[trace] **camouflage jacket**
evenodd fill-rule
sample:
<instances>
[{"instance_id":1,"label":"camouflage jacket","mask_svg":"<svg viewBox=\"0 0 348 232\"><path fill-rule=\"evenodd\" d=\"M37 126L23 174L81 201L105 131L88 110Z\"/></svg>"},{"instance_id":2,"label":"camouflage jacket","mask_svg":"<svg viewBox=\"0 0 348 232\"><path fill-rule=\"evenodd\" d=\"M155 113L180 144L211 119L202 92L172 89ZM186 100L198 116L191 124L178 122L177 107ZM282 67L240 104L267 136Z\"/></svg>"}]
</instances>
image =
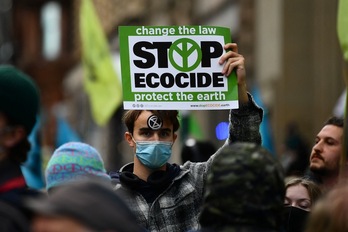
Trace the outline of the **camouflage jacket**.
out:
<instances>
[{"instance_id":1,"label":"camouflage jacket","mask_svg":"<svg viewBox=\"0 0 348 232\"><path fill-rule=\"evenodd\" d=\"M214 153L207 162L196 163L188 162L180 166L180 173L174 178L170 184L151 204L147 203L144 197L137 192L123 185L117 180L117 176L112 176L115 187L115 191L123 195L126 202L137 217L140 224L150 231L173 231L175 232L199 229L199 224L198 220L203 200L204 188L208 172L215 155ZM245 105L241 105L239 109L230 110L230 115L229 138L225 144L237 141L261 143L261 138L259 128L263 115L263 110L257 106L249 94L249 103Z\"/></svg>"}]
</instances>

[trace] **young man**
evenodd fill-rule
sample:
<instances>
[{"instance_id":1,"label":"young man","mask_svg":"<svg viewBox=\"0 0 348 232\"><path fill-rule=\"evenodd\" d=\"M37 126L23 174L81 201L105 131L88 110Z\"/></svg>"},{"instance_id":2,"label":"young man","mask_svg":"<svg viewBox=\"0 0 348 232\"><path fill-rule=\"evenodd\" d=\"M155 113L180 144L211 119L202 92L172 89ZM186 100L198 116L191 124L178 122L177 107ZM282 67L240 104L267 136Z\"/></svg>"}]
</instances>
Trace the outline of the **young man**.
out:
<instances>
[{"instance_id":1,"label":"young man","mask_svg":"<svg viewBox=\"0 0 348 232\"><path fill-rule=\"evenodd\" d=\"M24 197L31 196L37 193L28 189L23 175L19 166L27 159L27 154L30 149L30 144L27 138L34 126L39 109L40 104L39 97L39 90L33 81L26 74L11 66L0 66L0 203L6 206L7 210L0 214L0 228L6 231L28 231L23 224L26 218L22 216L23 220L15 222L14 219L20 217L20 212L24 212L22 201ZM16 226L21 226L25 228L14 227Z\"/></svg>"},{"instance_id":2,"label":"young man","mask_svg":"<svg viewBox=\"0 0 348 232\"><path fill-rule=\"evenodd\" d=\"M325 122L324 126L321 130L316 137L315 144L312 149L310 157L310 164L309 168L311 172L312 177L320 184L324 191L328 190L335 185L338 181L339 174L340 168L340 159L343 147L343 118L331 117Z\"/></svg>"},{"instance_id":3,"label":"young man","mask_svg":"<svg viewBox=\"0 0 348 232\"><path fill-rule=\"evenodd\" d=\"M198 219L203 200L204 187L209 169L214 158L214 154L207 162L197 163L187 162L182 166L167 163L171 155L171 148L177 137L175 132L179 129L178 111L130 110L123 117L128 130L125 134L125 139L134 152L134 162L126 165L119 171L110 174L115 184L115 190L121 193L128 204L137 217L138 222L149 231L186 231L199 228ZM219 63L224 65L222 73L227 76L235 69L238 81L239 109L231 110L230 119L229 137L227 143L238 141L247 141L261 143L261 139L259 131L259 126L262 120L262 109L256 106L251 96L247 93L245 76L244 59L238 52L237 44L225 44L225 49L229 51L222 56Z\"/></svg>"}]
</instances>

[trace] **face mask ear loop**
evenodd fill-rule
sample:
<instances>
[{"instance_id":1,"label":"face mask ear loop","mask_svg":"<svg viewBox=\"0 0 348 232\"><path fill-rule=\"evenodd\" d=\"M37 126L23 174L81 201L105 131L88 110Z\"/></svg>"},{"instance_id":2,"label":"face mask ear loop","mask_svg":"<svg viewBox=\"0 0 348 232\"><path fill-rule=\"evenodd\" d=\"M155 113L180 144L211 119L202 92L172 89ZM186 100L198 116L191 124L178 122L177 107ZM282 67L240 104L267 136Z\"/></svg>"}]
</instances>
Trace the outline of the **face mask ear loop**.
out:
<instances>
[{"instance_id":1,"label":"face mask ear loop","mask_svg":"<svg viewBox=\"0 0 348 232\"><path fill-rule=\"evenodd\" d=\"M134 143L137 144L137 143L134 138L132 133L130 133L130 135Z\"/></svg>"}]
</instances>

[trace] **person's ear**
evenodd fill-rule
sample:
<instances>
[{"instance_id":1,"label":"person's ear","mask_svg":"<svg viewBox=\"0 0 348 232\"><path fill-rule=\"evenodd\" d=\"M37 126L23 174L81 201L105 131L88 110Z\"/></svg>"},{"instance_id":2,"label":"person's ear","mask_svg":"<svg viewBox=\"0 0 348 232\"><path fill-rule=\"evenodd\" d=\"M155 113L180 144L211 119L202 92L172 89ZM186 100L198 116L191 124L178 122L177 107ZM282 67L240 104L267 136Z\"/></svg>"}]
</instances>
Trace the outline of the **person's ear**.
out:
<instances>
[{"instance_id":1,"label":"person's ear","mask_svg":"<svg viewBox=\"0 0 348 232\"><path fill-rule=\"evenodd\" d=\"M133 140L132 134L129 132L125 132L125 139L129 145L131 147L135 147L135 142Z\"/></svg>"},{"instance_id":2,"label":"person's ear","mask_svg":"<svg viewBox=\"0 0 348 232\"><path fill-rule=\"evenodd\" d=\"M24 128L20 126L17 126L13 128L8 132L4 138L3 145L10 148L11 147L13 147L18 143L24 138L26 138L27 135L25 130Z\"/></svg>"},{"instance_id":3,"label":"person's ear","mask_svg":"<svg viewBox=\"0 0 348 232\"><path fill-rule=\"evenodd\" d=\"M175 132L173 135L173 145L174 143L175 142L177 138L177 134Z\"/></svg>"}]
</instances>

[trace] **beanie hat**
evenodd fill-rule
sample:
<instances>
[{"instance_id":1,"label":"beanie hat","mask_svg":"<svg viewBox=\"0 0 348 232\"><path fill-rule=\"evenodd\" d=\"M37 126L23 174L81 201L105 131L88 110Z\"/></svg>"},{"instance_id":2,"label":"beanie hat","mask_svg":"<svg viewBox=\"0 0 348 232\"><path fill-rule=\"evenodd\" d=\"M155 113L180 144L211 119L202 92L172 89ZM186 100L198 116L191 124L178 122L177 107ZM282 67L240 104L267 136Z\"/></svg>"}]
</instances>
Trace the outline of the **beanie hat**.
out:
<instances>
[{"instance_id":1,"label":"beanie hat","mask_svg":"<svg viewBox=\"0 0 348 232\"><path fill-rule=\"evenodd\" d=\"M12 66L6 65L2 65L0 68L0 112L4 113L7 116L16 123L23 125L29 135L36 121L36 117L39 110L40 101L39 98L39 92L38 88L31 78L19 70Z\"/></svg>"},{"instance_id":2,"label":"beanie hat","mask_svg":"<svg viewBox=\"0 0 348 232\"><path fill-rule=\"evenodd\" d=\"M275 230L280 227L285 193L285 188L283 170L279 162L263 147L252 143L244 143L238 142L231 145L227 145L218 151L208 174L205 193L203 209L200 219L201 226L222 225L238 226L243 225L253 226L257 228L266 228Z\"/></svg>"},{"instance_id":3,"label":"beanie hat","mask_svg":"<svg viewBox=\"0 0 348 232\"><path fill-rule=\"evenodd\" d=\"M110 177L106 172L103 161L100 155L96 149L89 145L84 143L78 142L70 142L64 144L55 150L47 165L45 173L46 179L46 189L49 190L50 188L58 186L66 183L89 178L92 176L97 176L106 181L110 181Z\"/></svg>"}]
</instances>

